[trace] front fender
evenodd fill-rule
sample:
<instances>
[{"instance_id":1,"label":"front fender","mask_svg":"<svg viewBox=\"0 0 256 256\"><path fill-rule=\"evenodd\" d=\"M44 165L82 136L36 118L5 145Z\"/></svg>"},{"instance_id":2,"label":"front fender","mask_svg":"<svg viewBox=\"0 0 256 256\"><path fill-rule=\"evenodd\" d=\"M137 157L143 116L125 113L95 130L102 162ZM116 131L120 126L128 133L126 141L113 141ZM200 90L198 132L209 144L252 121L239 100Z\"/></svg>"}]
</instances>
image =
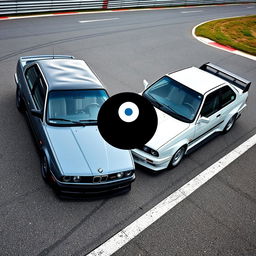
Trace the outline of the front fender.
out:
<instances>
[{"instance_id":1,"label":"front fender","mask_svg":"<svg viewBox=\"0 0 256 256\"><path fill-rule=\"evenodd\" d=\"M161 147L161 151L165 152L164 153L164 155L160 155L164 157L170 156L172 157L178 149L182 147L182 146L186 146L186 150L189 142L188 139L183 139L179 141L175 143L176 142L171 143L171 141L169 145L168 144L162 148Z\"/></svg>"},{"instance_id":2,"label":"front fender","mask_svg":"<svg viewBox=\"0 0 256 256\"><path fill-rule=\"evenodd\" d=\"M47 148L45 147L41 147L41 158L44 154L46 156L47 160L47 162L50 169L51 167L50 155Z\"/></svg>"}]
</instances>

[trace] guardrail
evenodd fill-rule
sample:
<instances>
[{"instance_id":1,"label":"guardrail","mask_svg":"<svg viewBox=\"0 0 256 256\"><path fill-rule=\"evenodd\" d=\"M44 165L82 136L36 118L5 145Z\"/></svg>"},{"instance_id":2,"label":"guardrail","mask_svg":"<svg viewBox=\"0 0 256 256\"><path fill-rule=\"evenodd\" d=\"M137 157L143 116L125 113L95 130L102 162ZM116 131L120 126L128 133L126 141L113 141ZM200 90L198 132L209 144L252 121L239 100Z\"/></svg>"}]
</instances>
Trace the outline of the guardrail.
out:
<instances>
[{"instance_id":1,"label":"guardrail","mask_svg":"<svg viewBox=\"0 0 256 256\"><path fill-rule=\"evenodd\" d=\"M9 0L0 0L0 15L7 14L33 13L40 12L48 12L65 11L80 10L103 9L128 8L131 7L148 7L171 6L203 4L229 3L237 3L256 2L256 0L236 0L238 1L230 0L33 0L35 1L27 0L19 0L15 1Z\"/></svg>"}]
</instances>

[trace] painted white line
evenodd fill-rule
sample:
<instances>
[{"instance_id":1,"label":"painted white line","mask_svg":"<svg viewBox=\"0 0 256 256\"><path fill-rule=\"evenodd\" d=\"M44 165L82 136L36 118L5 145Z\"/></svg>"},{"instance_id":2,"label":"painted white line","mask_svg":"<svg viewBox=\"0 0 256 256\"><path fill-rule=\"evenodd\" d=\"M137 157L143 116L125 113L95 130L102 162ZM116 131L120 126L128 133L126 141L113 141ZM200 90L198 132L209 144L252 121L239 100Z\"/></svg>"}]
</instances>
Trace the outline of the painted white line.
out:
<instances>
[{"instance_id":1,"label":"painted white line","mask_svg":"<svg viewBox=\"0 0 256 256\"><path fill-rule=\"evenodd\" d=\"M126 244L151 225L157 220L200 187L208 181L226 167L249 149L256 144L256 134L216 162L187 183L162 201L150 210L136 220L125 228L116 234L104 243L94 250L86 256L110 256Z\"/></svg>"},{"instance_id":2,"label":"painted white line","mask_svg":"<svg viewBox=\"0 0 256 256\"><path fill-rule=\"evenodd\" d=\"M183 14L194 13L204 12L200 10L196 11L184 11L180 12Z\"/></svg>"},{"instance_id":3,"label":"painted white line","mask_svg":"<svg viewBox=\"0 0 256 256\"><path fill-rule=\"evenodd\" d=\"M104 19L90 20L82 20L78 22L80 23L86 23L97 22L108 21L117 20L121 18L110 18L108 19Z\"/></svg>"},{"instance_id":4,"label":"painted white line","mask_svg":"<svg viewBox=\"0 0 256 256\"><path fill-rule=\"evenodd\" d=\"M251 9L255 7L253 6L250 6L246 8Z\"/></svg>"}]
</instances>

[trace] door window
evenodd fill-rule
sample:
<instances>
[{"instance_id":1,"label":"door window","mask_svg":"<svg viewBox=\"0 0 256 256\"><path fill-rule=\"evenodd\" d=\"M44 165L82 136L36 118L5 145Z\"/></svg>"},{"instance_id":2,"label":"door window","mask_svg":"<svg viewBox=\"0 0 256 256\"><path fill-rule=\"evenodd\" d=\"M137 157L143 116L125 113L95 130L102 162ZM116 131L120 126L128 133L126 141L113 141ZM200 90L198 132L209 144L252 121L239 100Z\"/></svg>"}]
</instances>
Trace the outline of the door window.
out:
<instances>
[{"instance_id":1,"label":"door window","mask_svg":"<svg viewBox=\"0 0 256 256\"><path fill-rule=\"evenodd\" d=\"M32 90L33 88L36 83L38 78L38 74L36 68L36 66L33 66L31 67L26 71L25 76L29 87L32 92Z\"/></svg>"},{"instance_id":2,"label":"door window","mask_svg":"<svg viewBox=\"0 0 256 256\"><path fill-rule=\"evenodd\" d=\"M27 70L25 75L27 80L27 82L31 91L32 97L34 101L37 108L38 109L43 110L45 100L46 92L46 86L44 82L41 74L37 66L35 65L34 65Z\"/></svg>"},{"instance_id":3,"label":"door window","mask_svg":"<svg viewBox=\"0 0 256 256\"><path fill-rule=\"evenodd\" d=\"M216 90L208 95L205 100L203 107L201 111L201 116L208 117L215 113L216 112L220 109L220 101L219 92L221 90Z\"/></svg>"}]
</instances>

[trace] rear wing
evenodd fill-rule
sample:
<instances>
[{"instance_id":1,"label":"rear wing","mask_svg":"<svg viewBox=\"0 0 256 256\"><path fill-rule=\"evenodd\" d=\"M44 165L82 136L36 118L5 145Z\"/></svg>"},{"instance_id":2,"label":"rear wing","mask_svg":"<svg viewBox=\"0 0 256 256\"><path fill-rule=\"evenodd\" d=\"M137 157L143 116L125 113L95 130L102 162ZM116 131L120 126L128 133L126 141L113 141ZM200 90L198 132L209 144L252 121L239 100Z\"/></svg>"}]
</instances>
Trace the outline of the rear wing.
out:
<instances>
[{"instance_id":1,"label":"rear wing","mask_svg":"<svg viewBox=\"0 0 256 256\"><path fill-rule=\"evenodd\" d=\"M20 59L19 59L23 68L25 65L35 61L49 59L74 59L74 57L69 55L36 55L32 56L28 56L20 57Z\"/></svg>"},{"instance_id":2,"label":"rear wing","mask_svg":"<svg viewBox=\"0 0 256 256\"><path fill-rule=\"evenodd\" d=\"M200 69L219 77L235 86L243 90L243 93L247 92L249 90L251 83L251 82L239 76L220 67L214 64L208 62L208 63L203 64L200 68Z\"/></svg>"}]
</instances>

